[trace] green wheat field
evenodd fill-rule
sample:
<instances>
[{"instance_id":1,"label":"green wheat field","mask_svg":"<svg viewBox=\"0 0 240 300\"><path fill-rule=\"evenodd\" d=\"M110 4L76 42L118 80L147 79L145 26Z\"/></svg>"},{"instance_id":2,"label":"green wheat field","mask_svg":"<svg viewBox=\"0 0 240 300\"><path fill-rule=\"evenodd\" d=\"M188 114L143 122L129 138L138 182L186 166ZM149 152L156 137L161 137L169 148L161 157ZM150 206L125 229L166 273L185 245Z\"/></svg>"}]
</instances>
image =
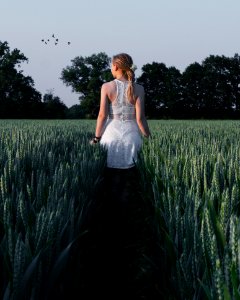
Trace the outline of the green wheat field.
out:
<instances>
[{"instance_id":1,"label":"green wheat field","mask_svg":"<svg viewBox=\"0 0 240 300\"><path fill-rule=\"evenodd\" d=\"M139 177L139 204L142 208L141 219L142 228L141 239L135 246L137 257L134 262L134 275L131 282L133 295L131 299L240 299L240 121L149 120L152 138L144 141L137 165ZM94 132L96 122L92 120L0 120L0 290L2 299L22 299L31 300L54 299L51 295L55 290L65 295L76 289L80 295L77 299L88 299L80 296L88 294L90 271L86 262L88 254L96 248L93 240L89 239L90 226L89 219L93 218L99 195L106 158L106 152L98 145L90 146L89 141ZM99 272L93 280L101 282ZM71 265L76 263L73 279ZM68 287L63 286L68 281Z\"/></svg>"}]
</instances>

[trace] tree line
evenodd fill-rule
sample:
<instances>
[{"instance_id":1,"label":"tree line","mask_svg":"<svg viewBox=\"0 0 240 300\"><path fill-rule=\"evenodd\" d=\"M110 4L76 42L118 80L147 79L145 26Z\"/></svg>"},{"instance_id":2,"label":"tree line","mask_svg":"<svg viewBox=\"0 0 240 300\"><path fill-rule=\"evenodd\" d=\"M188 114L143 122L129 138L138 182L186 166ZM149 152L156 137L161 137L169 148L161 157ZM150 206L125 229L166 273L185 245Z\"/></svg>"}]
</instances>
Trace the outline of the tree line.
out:
<instances>
[{"instance_id":1,"label":"tree line","mask_svg":"<svg viewBox=\"0 0 240 300\"><path fill-rule=\"evenodd\" d=\"M201 118L212 119L240 119L240 56L236 54L232 57L211 55L204 59L201 63L195 62L191 64L182 72L173 66L167 67L164 63L154 62L146 64L142 67L140 76L136 77L136 82L143 85L145 89L145 100L146 114L149 119L171 118L176 119L197 119ZM111 74L110 67L111 58L106 53L102 52L87 57L79 56L71 60L71 65L63 69L60 78L65 85L71 87L73 92L79 93L79 103L69 108L51 91L43 95L35 89L33 79L29 76L25 76L20 68L22 63L29 60L17 48L11 51L7 42L0 42L0 118L48 118L52 119L85 118L96 118L98 113L100 101L100 90L103 83L113 79Z\"/></svg>"}]
</instances>

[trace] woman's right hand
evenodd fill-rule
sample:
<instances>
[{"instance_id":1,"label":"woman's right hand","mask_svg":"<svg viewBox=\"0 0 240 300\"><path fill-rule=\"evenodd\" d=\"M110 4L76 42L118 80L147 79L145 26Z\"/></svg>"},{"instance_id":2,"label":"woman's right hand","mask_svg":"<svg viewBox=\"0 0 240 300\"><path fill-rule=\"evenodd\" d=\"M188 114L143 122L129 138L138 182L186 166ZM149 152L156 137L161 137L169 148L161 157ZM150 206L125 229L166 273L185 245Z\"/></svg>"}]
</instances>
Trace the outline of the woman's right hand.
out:
<instances>
[{"instance_id":1,"label":"woman's right hand","mask_svg":"<svg viewBox=\"0 0 240 300\"><path fill-rule=\"evenodd\" d=\"M89 143L92 144L90 145L96 144L100 142L101 137L96 137L95 135L95 137L91 139Z\"/></svg>"}]
</instances>

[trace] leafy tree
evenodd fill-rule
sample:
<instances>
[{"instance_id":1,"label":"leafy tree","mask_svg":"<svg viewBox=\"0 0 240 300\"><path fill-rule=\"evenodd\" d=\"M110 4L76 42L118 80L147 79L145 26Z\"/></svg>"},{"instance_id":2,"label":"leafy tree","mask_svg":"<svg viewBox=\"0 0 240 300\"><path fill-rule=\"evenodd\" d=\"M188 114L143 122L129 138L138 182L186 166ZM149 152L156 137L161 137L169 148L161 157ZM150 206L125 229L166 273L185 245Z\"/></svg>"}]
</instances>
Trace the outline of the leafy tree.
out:
<instances>
[{"instance_id":1,"label":"leafy tree","mask_svg":"<svg viewBox=\"0 0 240 300\"><path fill-rule=\"evenodd\" d=\"M68 109L68 110L66 114L66 118L71 119L80 119L85 118L86 113L83 108L82 108L80 104L76 104L72 106Z\"/></svg>"},{"instance_id":2,"label":"leafy tree","mask_svg":"<svg viewBox=\"0 0 240 300\"><path fill-rule=\"evenodd\" d=\"M101 87L103 83L112 79L112 77L109 66L111 60L105 53L101 52L100 53L92 55L88 57L77 57L72 60L72 66L68 66L63 70L61 74L61 78L67 86L71 86L73 91L80 94L79 100L82 109L88 117L93 118L97 116L99 108L100 100L100 93Z\"/></svg>"},{"instance_id":3,"label":"leafy tree","mask_svg":"<svg viewBox=\"0 0 240 300\"><path fill-rule=\"evenodd\" d=\"M42 107L41 102L41 95L34 87L34 83L33 79L29 76L25 76L21 73L24 71L19 70L22 62L26 62L29 60L17 49L12 50L11 52L7 42L0 42L0 118L19 118L38 117L40 116Z\"/></svg>"},{"instance_id":4,"label":"leafy tree","mask_svg":"<svg viewBox=\"0 0 240 300\"><path fill-rule=\"evenodd\" d=\"M149 117L159 117L161 109L163 109L165 101L166 90L166 86L164 83L167 72L167 68L165 64L161 63L154 62L151 64L147 64L142 67L142 72L141 76L137 80L138 83L143 85L145 89L145 98L146 115Z\"/></svg>"},{"instance_id":5,"label":"leafy tree","mask_svg":"<svg viewBox=\"0 0 240 300\"><path fill-rule=\"evenodd\" d=\"M233 92L232 99L233 109L234 113L234 117L239 118L240 118L240 56L237 54L236 53L232 59L231 57L231 79Z\"/></svg>"},{"instance_id":6,"label":"leafy tree","mask_svg":"<svg viewBox=\"0 0 240 300\"><path fill-rule=\"evenodd\" d=\"M176 104L180 105L179 101L181 100L181 72L174 67L167 68L165 64L161 63L154 62L151 64L147 64L142 67L142 74L137 80L138 83L143 85L145 89L146 101L146 115L151 118L168 117L172 115L176 114Z\"/></svg>"},{"instance_id":7,"label":"leafy tree","mask_svg":"<svg viewBox=\"0 0 240 300\"><path fill-rule=\"evenodd\" d=\"M43 96L44 108L44 114L46 118L56 119L60 119L65 118L67 110L68 110L67 106L62 102L58 96L54 96L53 91L50 91Z\"/></svg>"},{"instance_id":8,"label":"leafy tree","mask_svg":"<svg viewBox=\"0 0 240 300\"><path fill-rule=\"evenodd\" d=\"M234 58L228 58L224 56L217 56L211 55L202 62L202 64L196 63L189 65L183 73L183 80L184 92L183 96L185 100L186 111L188 115L197 118L201 117L208 118L229 118L236 117L239 112L239 105L240 93L238 84L240 79L240 69L239 58L236 54Z\"/></svg>"},{"instance_id":9,"label":"leafy tree","mask_svg":"<svg viewBox=\"0 0 240 300\"><path fill-rule=\"evenodd\" d=\"M183 108L185 111L184 117L187 118L191 118L202 117L204 112L205 106L205 91L203 86L204 70L201 64L200 64L196 62L191 64L185 69L185 70L182 75L183 95Z\"/></svg>"},{"instance_id":10,"label":"leafy tree","mask_svg":"<svg viewBox=\"0 0 240 300\"><path fill-rule=\"evenodd\" d=\"M232 59L224 56L211 55L204 60L202 64L196 63L189 65L183 73L182 79L183 89L183 97L185 104L186 112L189 117L198 118L202 117L205 118L216 119L231 118L240 116L240 91L239 87L240 77L240 65L239 56L236 54Z\"/></svg>"},{"instance_id":11,"label":"leafy tree","mask_svg":"<svg viewBox=\"0 0 240 300\"><path fill-rule=\"evenodd\" d=\"M184 102L182 96L182 75L180 71L174 67L169 67L167 71L165 79L166 91L164 105L164 114L172 118L180 118L183 116L184 112Z\"/></svg>"},{"instance_id":12,"label":"leafy tree","mask_svg":"<svg viewBox=\"0 0 240 300\"><path fill-rule=\"evenodd\" d=\"M232 65L232 59L224 56L217 56L211 55L205 59L202 64L204 69L204 75L203 82L205 93L204 97L206 110L205 115L212 118L231 117L233 110L234 92L232 78L233 78Z\"/></svg>"}]
</instances>

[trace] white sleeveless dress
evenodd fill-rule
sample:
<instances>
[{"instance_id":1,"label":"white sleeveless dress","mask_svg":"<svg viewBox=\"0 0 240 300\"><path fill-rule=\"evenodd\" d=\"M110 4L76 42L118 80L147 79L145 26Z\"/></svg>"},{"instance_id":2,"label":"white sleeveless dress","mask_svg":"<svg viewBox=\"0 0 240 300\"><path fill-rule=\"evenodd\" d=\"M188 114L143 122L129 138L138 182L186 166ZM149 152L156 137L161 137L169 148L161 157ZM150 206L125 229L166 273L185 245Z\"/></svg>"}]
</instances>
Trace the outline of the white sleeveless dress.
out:
<instances>
[{"instance_id":1,"label":"white sleeveless dress","mask_svg":"<svg viewBox=\"0 0 240 300\"><path fill-rule=\"evenodd\" d=\"M138 126L136 120L135 106L128 101L127 96L127 92L128 82L124 82L116 79L114 81L116 85L117 89L117 95L115 100L109 104L109 111L108 118L106 122L104 132L101 139L100 144L107 148L107 167L112 168L126 169L134 166L137 161L138 153L142 145L142 137Z\"/></svg>"}]
</instances>

